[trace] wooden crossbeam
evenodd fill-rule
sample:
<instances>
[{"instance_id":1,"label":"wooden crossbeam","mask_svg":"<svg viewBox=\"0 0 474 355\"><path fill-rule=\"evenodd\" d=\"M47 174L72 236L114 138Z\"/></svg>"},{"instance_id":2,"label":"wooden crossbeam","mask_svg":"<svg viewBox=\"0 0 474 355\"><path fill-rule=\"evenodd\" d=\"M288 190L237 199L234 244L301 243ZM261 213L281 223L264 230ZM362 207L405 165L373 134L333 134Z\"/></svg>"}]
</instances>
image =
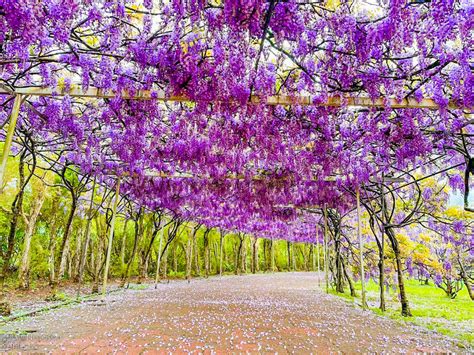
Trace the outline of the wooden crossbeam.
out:
<instances>
[{"instance_id":1,"label":"wooden crossbeam","mask_svg":"<svg viewBox=\"0 0 474 355\"><path fill-rule=\"evenodd\" d=\"M147 177L155 177L167 179L192 179L211 180L211 176L199 175L195 175L191 173L171 173L173 174L162 172L154 172L150 171L143 174ZM243 180L245 179L244 175L240 174L228 174L222 179L229 180ZM265 179L266 175L255 175L250 178L256 181ZM331 176L326 178L322 181L332 182L336 181L336 177ZM309 181L319 181L318 179L314 178Z\"/></svg>"},{"instance_id":2,"label":"wooden crossbeam","mask_svg":"<svg viewBox=\"0 0 474 355\"><path fill-rule=\"evenodd\" d=\"M291 105L314 106L328 106L333 107L346 106L369 107L413 108L438 109L439 105L435 103L433 99L426 98L418 101L413 98L408 98L400 100L393 98L382 98L372 99L368 97L346 97L332 96L321 102L314 96L309 95L303 96L276 95L267 97L251 96L249 101L254 104L263 103L267 105ZM15 94L44 97L56 97L67 96L83 98L112 98L120 96L126 99L139 100L153 100L167 102L194 102L199 100L193 100L183 96L178 96L168 95L162 90L155 91L149 90L126 91L116 92L99 88L90 87L85 90L74 84L69 90L62 88L44 88L40 87L20 88L10 91L4 88L0 88L0 95L10 95ZM461 108L453 102L449 104L449 108ZM212 102L218 102L221 100L217 99Z\"/></svg>"}]
</instances>

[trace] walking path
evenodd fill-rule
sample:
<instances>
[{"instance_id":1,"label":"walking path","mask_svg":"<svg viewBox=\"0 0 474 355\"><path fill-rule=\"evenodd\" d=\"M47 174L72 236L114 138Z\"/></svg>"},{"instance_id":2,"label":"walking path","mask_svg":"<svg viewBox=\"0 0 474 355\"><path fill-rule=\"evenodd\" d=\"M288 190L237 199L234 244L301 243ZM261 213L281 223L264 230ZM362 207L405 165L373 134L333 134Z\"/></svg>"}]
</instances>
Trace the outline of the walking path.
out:
<instances>
[{"instance_id":1,"label":"walking path","mask_svg":"<svg viewBox=\"0 0 474 355\"><path fill-rule=\"evenodd\" d=\"M151 284L110 294L103 301L89 302L62 308L8 324L0 330L0 351L98 352L125 351L130 353L145 352L215 352L219 353L258 352L299 353L339 351L351 353L358 352L432 352L461 351L451 340L436 333L409 325L401 324L355 307L335 296L327 295L317 287L317 273L276 273L193 280L188 284L185 280L159 284L157 290ZM19 330L23 335L8 332Z\"/></svg>"}]
</instances>

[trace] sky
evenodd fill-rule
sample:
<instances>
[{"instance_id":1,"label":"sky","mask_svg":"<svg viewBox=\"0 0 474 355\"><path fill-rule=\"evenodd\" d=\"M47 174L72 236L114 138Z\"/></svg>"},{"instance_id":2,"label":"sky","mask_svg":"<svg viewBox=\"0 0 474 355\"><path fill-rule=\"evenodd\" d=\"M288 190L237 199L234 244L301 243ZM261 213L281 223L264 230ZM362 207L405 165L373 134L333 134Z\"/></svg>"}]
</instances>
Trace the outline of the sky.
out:
<instances>
[{"instance_id":1,"label":"sky","mask_svg":"<svg viewBox=\"0 0 474 355\"><path fill-rule=\"evenodd\" d=\"M463 193L459 191L452 191L449 198L448 203L448 207L452 207L455 206L459 207L463 207L464 202L463 199ZM474 193L471 193L469 201L471 206L474 206Z\"/></svg>"}]
</instances>

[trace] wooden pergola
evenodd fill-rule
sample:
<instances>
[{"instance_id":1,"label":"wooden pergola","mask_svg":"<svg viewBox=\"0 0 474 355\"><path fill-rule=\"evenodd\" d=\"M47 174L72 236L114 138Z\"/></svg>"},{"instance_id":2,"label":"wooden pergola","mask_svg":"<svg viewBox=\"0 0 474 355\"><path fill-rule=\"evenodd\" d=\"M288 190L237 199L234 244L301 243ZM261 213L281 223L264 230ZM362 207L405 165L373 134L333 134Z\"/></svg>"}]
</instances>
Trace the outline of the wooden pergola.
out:
<instances>
[{"instance_id":1,"label":"wooden pergola","mask_svg":"<svg viewBox=\"0 0 474 355\"><path fill-rule=\"evenodd\" d=\"M160 102L197 102L184 96L167 95L165 91L161 90L116 91L92 87L85 89L73 84L70 88L54 88L34 87L9 89L4 86L0 87L0 95L7 95L14 96L14 101L9 120L9 125L3 149L3 154L0 169L0 187L2 186L7 162L17 121L22 103L27 97L62 97L66 96L89 99L111 99L117 97L132 100L152 100ZM330 96L323 100L316 96L307 95L299 96L279 95L263 97L253 95L249 99L249 104L261 104L273 106L279 105L288 106L292 105L330 107L367 107L405 109L428 109L435 110L440 108L433 99L426 98L419 101L413 98L405 98L401 100L394 98L377 98L346 96ZM113 235L120 190L120 176L116 183L108 245L102 291L105 296L111 254ZM358 188L356 192L357 208L357 233L359 241L361 264L362 298L362 307L366 308L366 303L363 258L363 243L361 233L361 220L360 193ZM325 261L327 257L327 233L328 229L326 208L323 209L324 220L323 247L324 251L323 256ZM236 98L223 100L212 100L212 102L239 102ZM328 289L328 276L327 263L324 261L325 267L326 289ZM149 176L170 177L175 177L162 173L157 173ZM461 108L451 101L447 107L454 108ZM239 176L231 176L228 178L239 179ZM160 239L160 250L163 236L163 232ZM180 177L192 177L185 174Z\"/></svg>"},{"instance_id":2,"label":"wooden pergola","mask_svg":"<svg viewBox=\"0 0 474 355\"><path fill-rule=\"evenodd\" d=\"M62 97L67 96L72 97L92 99L109 99L117 97L132 100L154 100L160 102L196 102L184 96L179 96L167 95L165 91L161 90L148 90L126 91L117 92L110 90L93 87L84 89L76 85L72 85L67 90L65 87L59 88L38 87L18 88L14 90L10 90L4 86L0 87L0 95L10 95L15 97L13 107L10 116L8 129L3 152L2 160L0 166L0 186L2 186L8 155L10 149L17 120L23 100L27 97L33 96L40 97ZM426 98L419 101L413 98L405 98L401 100L394 98L381 98L374 99L367 97L341 96L331 96L322 101L316 96L297 96L281 95L262 97L253 95L249 99L250 104L279 105L289 106L294 105L308 106L335 107L345 106L352 107L371 107L405 109L413 108L420 109L438 109L439 105L432 99ZM450 102L448 107L457 108L457 106L454 102Z\"/></svg>"}]
</instances>

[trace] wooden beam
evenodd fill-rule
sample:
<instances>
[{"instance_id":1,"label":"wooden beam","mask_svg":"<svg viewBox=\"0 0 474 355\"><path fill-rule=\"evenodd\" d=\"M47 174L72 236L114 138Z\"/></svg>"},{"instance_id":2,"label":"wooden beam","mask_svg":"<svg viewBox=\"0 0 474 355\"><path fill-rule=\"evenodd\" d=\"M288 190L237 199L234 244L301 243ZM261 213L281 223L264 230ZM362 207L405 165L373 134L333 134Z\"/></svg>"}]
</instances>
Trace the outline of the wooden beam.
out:
<instances>
[{"instance_id":1,"label":"wooden beam","mask_svg":"<svg viewBox=\"0 0 474 355\"><path fill-rule=\"evenodd\" d=\"M208 180L212 180L211 176L205 175L193 175L195 174L185 172L181 173L174 173L156 172L150 171L143 174L147 177L154 177L166 179L189 179ZM244 175L240 174L229 174L223 177L224 180L245 180ZM267 175L264 174L260 175L256 175L251 177L252 180L256 181L260 180L264 180ZM332 176L327 177L322 180L328 182L332 182L336 181L336 177ZM319 181L321 179L313 178L308 180L303 181ZM128 174L124 174L121 176L129 176Z\"/></svg>"},{"instance_id":2,"label":"wooden beam","mask_svg":"<svg viewBox=\"0 0 474 355\"><path fill-rule=\"evenodd\" d=\"M320 259L320 254L319 241L318 234L316 234L316 248L317 266L317 271L318 287L321 287L321 278ZM314 257L313 258L314 260Z\"/></svg>"},{"instance_id":3,"label":"wooden beam","mask_svg":"<svg viewBox=\"0 0 474 355\"><path fill-rule=\"evenodd\" d=\"M372 107L413 108L438 109L439 105L435 103L433 99L426 98L419 101L413 98L408 98L399 100L395 98L384 98L382 97L374 99L367 97L347 97L331 96L321 102L316 96L308 95L302 96L277 95L268 97L250 96L250 102L254 104L263 103L267 105L291 105L314 106L324 106L337 107L341 106ZM67 96L83 98L112 98L120 96L126 99L141 100L151 100L173 102L194 102L199 100L190 99L184 96L168 95L162 90L144 90L130 91L124 90L118 93L112 90L91 87L85 90L76 85L72 85L70 89L60 88L48 88L38 87L16 88L14 94L44 97L58 97ZM11 95L12 92L4 88L0 88L0 95ZM452 101L448 106L452 108L461 108ZM221 100L216 99L209 101L216 102L232 101L232 99Z\"/></svg>"},{"instance_id":4,"label":"wooden beam","mask_svg":"<svg viewBox=\"0 0 474 355\"><path fill-rule=\"evenodd\" d=\"M116 213L120 195L120 185L121 181L119 176L116 183L116 188L113 205L112 209L112 213L109 231L109 235L108 246L106 257L106 262L104 271L102 291L102 294L105 298L107 285L108 276L110 265L111 254L113 245L114 230L116 218Z\"/></svg>"},{"instance_id":5,"label":"wooden beam","mask_svg":"<svg viewBox=\"0 0 474 355\"><path fill-rule=\"evenodd\" d=\"M361 228L361 218L360 195L360 191L357 187L356 194L357 217L357 233L359 242L360 256L360 265L361 287L361 294L362 308L365 309L367 308L366 296L365 287L365 280L364 263L363 244Z\"/></svg>"},{"instance_id":6,"label":"wooden beam","mask_svg":"<svg viewBox=\"0 0 474 355\"><path fill-rule=\"evenodd\" d=\"M329 235L328 230L328 224L327 209L326 206L323 210L324 229L323 240L323 246L324 250L323 254L323 258L325 273L325 283L326 293L329 293L329 270L328 265L329 261L328 248L328 239Z\"/></svg>"}]
</instances>

